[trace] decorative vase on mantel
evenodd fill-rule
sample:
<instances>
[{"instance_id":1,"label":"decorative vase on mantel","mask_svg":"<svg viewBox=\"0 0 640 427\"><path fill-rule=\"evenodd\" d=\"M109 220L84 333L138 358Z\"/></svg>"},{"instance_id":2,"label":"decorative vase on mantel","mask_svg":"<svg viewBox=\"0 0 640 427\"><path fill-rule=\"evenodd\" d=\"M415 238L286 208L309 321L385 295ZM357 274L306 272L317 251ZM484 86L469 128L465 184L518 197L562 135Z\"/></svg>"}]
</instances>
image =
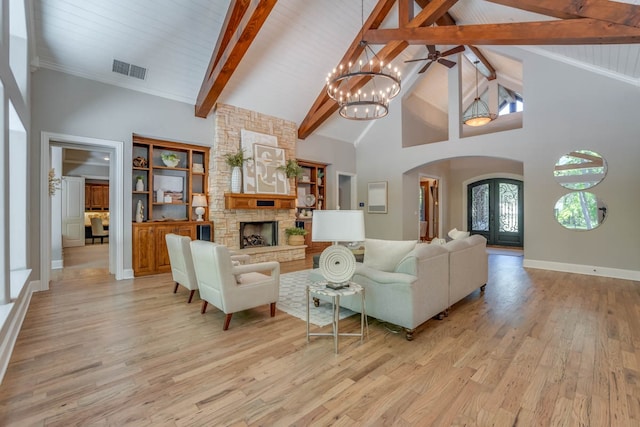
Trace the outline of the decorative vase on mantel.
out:
<instances>
[{"instance_id":1,"label":"decorative vase on mantel","mask_svg":"<svg viewBox=\"0 0 640 427\"><path fill-rule=\"evenodd\" d=\"M231 192L234 193L241 193L242 187L242 171L241 167L237 166L232 167L231 182Z\"/></svg>"}]
</instances>

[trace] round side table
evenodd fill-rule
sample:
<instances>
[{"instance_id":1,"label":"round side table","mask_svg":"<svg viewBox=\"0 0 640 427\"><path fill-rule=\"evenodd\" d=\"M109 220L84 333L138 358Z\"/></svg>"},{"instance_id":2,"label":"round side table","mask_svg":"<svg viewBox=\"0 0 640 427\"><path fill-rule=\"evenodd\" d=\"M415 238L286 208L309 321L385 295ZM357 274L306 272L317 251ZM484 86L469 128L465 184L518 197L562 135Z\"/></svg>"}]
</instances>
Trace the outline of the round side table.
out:
<instances>
[{"instance_id":1,"label":"round side table","mask_svg":"<svg viewBox=\"0 0 640 427\"><path fill-rule=\"evenodd\" d=\"M368 333L368 324L366 320L365 305L365 289L360 285L353 282L348 282L348 286L340 289L332 289L328 287L326 281L312 283L306 287L307 307L306 327L307 329L307 342L310 342L310 336L332 336L334 340L335 353L338 354L339 336L353 336L360 337L362 342L364 338L365 325ZM310 310L309 306L310 300L310 294L332 297L332 333L310 333ZM354 295L361 295L361 318L360 333L339 333L339 319L340 297Z\"/></svg>"}]
</instances>

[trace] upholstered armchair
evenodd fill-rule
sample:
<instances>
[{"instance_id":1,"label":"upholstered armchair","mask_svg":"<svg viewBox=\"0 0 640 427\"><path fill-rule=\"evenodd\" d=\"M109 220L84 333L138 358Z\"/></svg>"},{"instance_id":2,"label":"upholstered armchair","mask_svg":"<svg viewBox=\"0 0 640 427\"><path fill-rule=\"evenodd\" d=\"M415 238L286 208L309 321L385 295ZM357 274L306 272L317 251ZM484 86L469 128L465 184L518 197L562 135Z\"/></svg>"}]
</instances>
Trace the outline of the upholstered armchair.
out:
<instances>
[{"instance_id":1,"label":"upholstered armchair","mask_svg":"<svg viewBox=\"0 0 640 427\"><path fill-rule=\"evenodd\" d=\"M191 239L187 236L183 236L170 233L165 236L169 257L173 279L175 282L174 293L176 293L180 284L190 291L188 303L191 303L194 294L198 287L192 259L190 245Z\"/></svg>"},{"instance_id":2,"label":"upholstered armchair","mask_svg":"<svg viewBox=\"0 0 640 427\"><path fill-rule=\"evenodd\" d=\"M248 264L233 263L229 250L225 246L209 242L196 240L191 242L191 252L201 299L203 300L201 312L205 313L208 303L212 304L226 314L223 330L227 330L233 313L252 308L265 304L269 304L271 317L275 316L276 303L279 297L280 265L277 261ZM269 276L259 272L270 272Z\"/></svg>"}]
</instances>

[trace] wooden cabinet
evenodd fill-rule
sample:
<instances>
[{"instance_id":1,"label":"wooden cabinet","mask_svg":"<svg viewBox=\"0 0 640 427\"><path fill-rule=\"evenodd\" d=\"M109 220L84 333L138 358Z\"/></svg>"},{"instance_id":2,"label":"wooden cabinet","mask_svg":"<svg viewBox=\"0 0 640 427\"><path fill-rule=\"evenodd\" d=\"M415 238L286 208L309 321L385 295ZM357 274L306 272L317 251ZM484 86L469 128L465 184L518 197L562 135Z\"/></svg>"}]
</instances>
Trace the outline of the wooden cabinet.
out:
<instances>
[{"instance_id":1,"label":"wooden cabinet","mask_svg":"<svg viewBox=\"0 0 640 427\"><path fill-rule=\"evenodd\" d=\"M171 233L188 236L192 239L196 239L198 226L207 225L213 229L212 223L208 221L196 222L190 221L180 222L160 223L156 222L136 223L133 224L133 243L132 247L133 255L133 268L135 277L139 276L170 272L170 263L166 243L165 236Z\"/></svg>"},{"instance_id":2,"label":"wooden cabinet","mask_svg":"<svg viewBox=\"0 0 640 427\"><path fill-rule=\"evenodd\" d=\"M197 217L195 209L191 204L195 194L207 194L209 148L160 140L145 137L133 134L132 199L132 221L136 220L138 202L141 202L143 210L143 221L162 221L166 220L187 221L194 221ZM136 190L136 184L139 177L143 184L143 190ZM208 218L208 206L203 217Z\"/></svg>"},{"instance_id":3,"label":"wooden cabinet","mask_svg":"<svg viewBox=\"0 0 640 427\"><path fill-rule=\"evenodd\" d=\"M108 211L109 209L109 184L104 184L86 183L85 186L85 210Z\"/></svg>"},{"instance_id":4,"label":"wooden cabinet","mask_svg":"<svg viewBox=\"0 0 640 427\"><path fill-rule=\"evenodd\" d=\"M312 231L313 211L326 209L326 174L328 164L297 159L297 163L303 168L303 176L296 181L297 191L297 208L296 206L297 219L296 226L306 229L308 232L305 238L306 252L311 253L320 252L330 244L330 243L312 241ZM311 215L307 214L311 211Z\"/></svg>"},{"instance_id":5,"label":"wooden cabinet","mask_svg":"<svg viewBox=\"0 0 640 427\"><path fill-rule=\"evenodd\" d=\"M132 220L133 228L132 235L133 269L136 276L170 272L170 263L165 238L166 234L172 233L188 236L192 239L196 239L198 226L208 226L213 230L212 222L206 221L194 221L197 217L192 202L194 194L207 194L208 172L207 172L209 148L149 138L133 134L132 197ZM142 206L142 222L136 222L139 204ZM209 210L207 206L203 217L207 219ZM137 187L137 180L142 180L142 188Z\"/></svg>"}]
</instances>

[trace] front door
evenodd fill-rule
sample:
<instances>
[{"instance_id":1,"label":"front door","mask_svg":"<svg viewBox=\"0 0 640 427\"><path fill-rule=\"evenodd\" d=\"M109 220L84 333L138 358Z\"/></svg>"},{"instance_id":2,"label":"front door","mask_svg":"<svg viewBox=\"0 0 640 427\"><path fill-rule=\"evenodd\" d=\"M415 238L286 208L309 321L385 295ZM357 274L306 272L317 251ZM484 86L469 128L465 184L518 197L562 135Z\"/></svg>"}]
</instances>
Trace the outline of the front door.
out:
<instances>
[{"instance_id":1,"label":"front door","mask_svg":"<svg viewBox=\"0 0 640 427\"><path fill-rule=\"evenodd\" d=\"M523 190L522 181L498 178L479 181L468 186L468 230L473 234L480 234L487 238L487 244L523 247Z\"/></svg>"}]
</instances>

